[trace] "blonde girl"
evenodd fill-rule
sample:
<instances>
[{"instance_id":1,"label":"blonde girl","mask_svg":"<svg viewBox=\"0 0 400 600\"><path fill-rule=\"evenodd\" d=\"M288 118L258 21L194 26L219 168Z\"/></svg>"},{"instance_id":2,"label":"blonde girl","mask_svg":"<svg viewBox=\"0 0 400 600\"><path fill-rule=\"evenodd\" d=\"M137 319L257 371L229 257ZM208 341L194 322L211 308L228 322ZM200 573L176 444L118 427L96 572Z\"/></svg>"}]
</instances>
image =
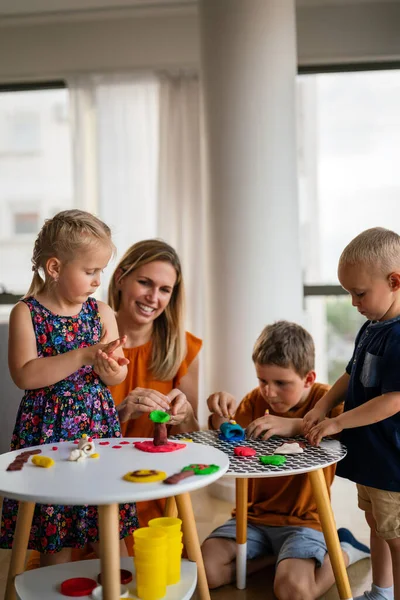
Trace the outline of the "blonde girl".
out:
<instances>
[{"instance_id":1,"label":"blonde girl","mask_svg":"<svg viewBox=\"0 0 400 600\"><path fill-rule=\"evenodd\" d=\"M118 330L113 311L105 304L91 297L100 284L101 273L108 263L114 250L109 227L90 213L77 210L66 210L45 222L35 242L32 260L33 279L28 293L12 310L9 327L9 370L17 386L25 391L18 412L11 443L12 450L38 445L77 439L85 433L94 437L121 437L117 413L108 386L122 383L126 376L128 360L124 358L122 348L125 339L118 339ZM42 566L69 561L72 548L82 548L90 541L96 550L98 539L97 510L90 506L83 507L36 505L28 548L40 551ZM15 501L5 499L3 508L0 543L1 548L11 548L18 506ZM132 505L125 505L122 509L121 538L125 537L137 527L136 508Z\"/></svg>"}]
</instances>

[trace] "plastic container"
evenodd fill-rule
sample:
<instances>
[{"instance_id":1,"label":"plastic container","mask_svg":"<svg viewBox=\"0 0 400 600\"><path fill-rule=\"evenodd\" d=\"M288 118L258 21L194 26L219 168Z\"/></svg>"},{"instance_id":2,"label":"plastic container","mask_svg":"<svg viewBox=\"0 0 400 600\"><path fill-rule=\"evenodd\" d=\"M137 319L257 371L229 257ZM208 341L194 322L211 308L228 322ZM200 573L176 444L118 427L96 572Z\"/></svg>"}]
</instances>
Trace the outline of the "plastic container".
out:
<instances>
[{"instance_id":1,"label":"plastic container","mask_svg":"<svg viewBox=\"0 0 400 600\"><path fill-rule=\"evenodd\" d=\"M165 529L169 537L171 534L180 532L182 523L181 519L173 517L161 517L152 519L148 522L148 526L151 527L161 528Z\"/></svg>"},{"instance_id":2,"label":"plastic container","mask_svg":"<svg viewBox=\"0 0 400 600\"><path fill-rule=\"evenodd\" d=\"M160 529L164 530L167 534L168 538L168 551L167 574L167 585L172 585L178 583L180 580L181 564L181 557L183 548L181 527L182 523L181 519L173 517L161 517L150 520L148 523L149 528Z\"/></svg>"},{"instance_id":3,"label":"plastic container","mask_svg":"<svg viewBox=\"0 0 400 600\"><path fill-rule=\"evenodd\" d=\"M150 527L143 527L134 531L133 535L135 548L138 547L145 549L148 548L161 548L167 546L167 533L160 528Z\"/></svg>"}]
</instances>

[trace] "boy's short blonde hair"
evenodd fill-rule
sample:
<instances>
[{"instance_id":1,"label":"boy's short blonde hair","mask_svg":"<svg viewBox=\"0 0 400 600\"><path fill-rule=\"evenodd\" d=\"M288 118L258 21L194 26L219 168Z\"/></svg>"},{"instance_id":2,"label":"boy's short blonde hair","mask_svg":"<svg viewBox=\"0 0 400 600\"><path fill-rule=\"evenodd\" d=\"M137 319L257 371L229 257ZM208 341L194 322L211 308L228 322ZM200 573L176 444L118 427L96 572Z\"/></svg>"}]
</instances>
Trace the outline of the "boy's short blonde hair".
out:
<instances>
[{"instance_id":1,"label":"boy's short blonde hair","mask_svg":"<svg viewBox=\"0 0 400 600\"><path fill-rule=\"evenodd\" d=\"M380 227L375 227L364 231L357 236L346 246L341 255L339 261L338 270L345 266L360 264L377 269L386 275L394 271L400 271L400 236L393 231Z\"/></svg>"},{"instance_id":2,"label":"boy's short blonde hair","mask_svg":"<svg viewBox=\"0 0 400 600\"><path fill-rule=\"evenodd\" d=\"M254 363L261 365L268 365L272 364L284 368L292 368L301 377L305 377L309 371L314 370L315 358L315 347L312 337L304 328L297 324L286 321L279 321L265 327L256 342L253 350L252 359Z\"/></svg>"}]
</instances>

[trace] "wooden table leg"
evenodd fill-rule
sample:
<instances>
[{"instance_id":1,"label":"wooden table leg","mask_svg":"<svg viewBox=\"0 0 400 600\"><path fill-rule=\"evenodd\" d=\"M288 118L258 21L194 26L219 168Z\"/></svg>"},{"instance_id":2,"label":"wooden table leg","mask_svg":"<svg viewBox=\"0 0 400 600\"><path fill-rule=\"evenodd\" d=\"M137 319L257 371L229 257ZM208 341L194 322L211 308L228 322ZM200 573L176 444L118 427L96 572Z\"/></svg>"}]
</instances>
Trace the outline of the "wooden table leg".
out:
<instances>
[{"instance_id":1,"label":"wooden table leg","mask_svg":"<svg viewBox=\"0 0 400 600\"><path fill-rule=\"evenodd\" d=\"M119 532L119 508L118 504L98 506L99 524L100 550L101 569L103 592L103 600L120 600L120 565Z\"/></svg>"},{"instance_id":2,"label":"wooden table leg","mask_svg":"<svg viewBox=\"0 0 400 600\"><path fill-rule=\"evenodd\" d=\"M29 539L30 532L35 505L35 503L20 501L19 506L18 513L14 537L10 564L8 574L4 600L16 600L15 581L15 577L23 572L25 567L25 562Z\"/></svg>"},{"instance_id":3,"label":"wooden table leg","mask_svg":"<svg viewBox=\"0 0 400 600\"><path fill-rule=\"evenodd\" d=\"M166 505L164 511L164 517L177 517L178 513L175 499L173 496L166 499Z\"/></svg>"},{"instance_id":4,"label":"wooden table leg","mask_svg":"<svg viewBox=\"0 0 400 600\"><path fill-rule=\"evenodd\" d=\"M338 536L325 478L322 468L308 473L311 483L327 547L339 594L341 600L345 600L352 599L352 594L349 582L346 568Z\"/></svg>"},{"instance_id":5,"label":"wooden table leg","mask_svg":"<svg viewBox=\"0 0 400 600\"><path fill-rule=\"evenodd\" d=\"M236 490L236 587L241 590L246 588L247 547L247 513L248 491L248 478L236 478L235 482Z\"/></svg>"},{"instance_id":6,"label":"wooden table leg","mask_svg":"<svg viewBox=\"0 0 400 600\"><path fill-rule=\"evenodd\" d=\"M176 496L176 502L179 515L182 520L182 524L184 541L186 547L189 560L193 561L197 563L198 578L197 585L200 600L210 600L210 596L203 559L200 546L190 495L189 493L184 493Z\"/></svg>"}]
</instances>

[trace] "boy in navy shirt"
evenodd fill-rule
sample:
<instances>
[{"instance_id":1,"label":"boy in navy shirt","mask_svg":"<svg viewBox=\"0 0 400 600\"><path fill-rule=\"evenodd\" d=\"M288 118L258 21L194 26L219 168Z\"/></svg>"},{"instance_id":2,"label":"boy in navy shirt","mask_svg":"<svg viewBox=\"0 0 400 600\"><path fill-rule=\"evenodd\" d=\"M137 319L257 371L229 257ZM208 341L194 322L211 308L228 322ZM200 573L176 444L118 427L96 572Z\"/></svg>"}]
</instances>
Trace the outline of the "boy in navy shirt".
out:
<instances>
[{"instance_id":1,"label":"boy in navy shirt","mask_svg":"<svg viewBox=\"0 0 400 600\"><path fill-rule=\"evenodd\" d=\"M348 454L337 466L337 474L356 482L358 491L358 505L364 511L371 530L371 555L373 579L372 589L356 600L400 600L400 312L400 236L392 231L381 228L374 228L362 232L345 248L339 260L338 277L342 287L350 293L353 305L368 319L357 335L354 353L344 373L327 393L304 418L304 430L312 444L318 445L322 437L342 432L341 441L347 446ZM345 399L345 412L334 418L325 418L329 411Z\"/></svg>"}]
</instances>

